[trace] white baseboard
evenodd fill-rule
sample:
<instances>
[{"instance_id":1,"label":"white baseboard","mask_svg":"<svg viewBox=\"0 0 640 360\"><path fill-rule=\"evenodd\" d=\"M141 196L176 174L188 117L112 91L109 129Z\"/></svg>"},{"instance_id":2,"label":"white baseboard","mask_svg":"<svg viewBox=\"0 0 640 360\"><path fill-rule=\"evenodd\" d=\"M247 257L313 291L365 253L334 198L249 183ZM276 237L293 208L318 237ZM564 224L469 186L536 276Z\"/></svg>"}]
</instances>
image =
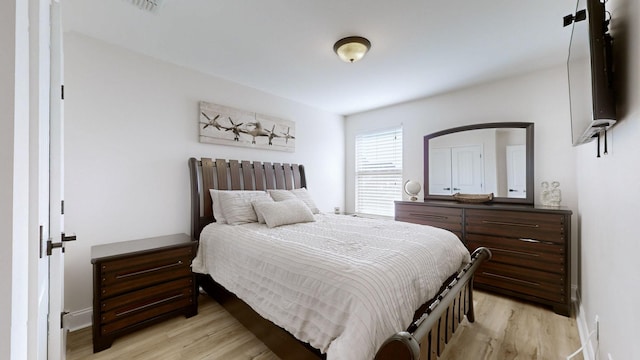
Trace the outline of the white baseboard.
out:
<instances>
[{"instance_id":1,"label":"white baseboard","mask_svg":"<svg viewBox=\"0 0 640 360\"><path fill-rule=\"evenodd\" d=\"M595 360L596 356L593 345L593 341L595 338L590 339L589 334L590 334L589 325L588 327L589 322L586 318L586 314L581 302L581 300L578 292L576 292L576 301L574 302L577 326L584 357L585 360Z\"/></svg>"},{"instance_id":2,"label":"white baseboard","mask_svg":"<svg viewBox=\"0 0 640 360\"><path fill-rule=\"evenodd\" d=\"M82 310L71 312L65 315L63 320L64 328L70 331L74 331L89 327L92 325L92 308L87 308Z\"/></svg>"}]
</instances>

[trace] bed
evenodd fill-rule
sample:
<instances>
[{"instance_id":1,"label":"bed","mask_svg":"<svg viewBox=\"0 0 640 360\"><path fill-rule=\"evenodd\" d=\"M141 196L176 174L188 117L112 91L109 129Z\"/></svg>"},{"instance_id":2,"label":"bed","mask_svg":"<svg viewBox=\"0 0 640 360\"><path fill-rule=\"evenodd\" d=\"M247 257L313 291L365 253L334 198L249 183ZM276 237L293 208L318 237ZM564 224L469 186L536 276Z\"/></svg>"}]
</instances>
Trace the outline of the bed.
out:
<instances>
[{"instance_id":1,"label":"bed","mask_svg":"<svg viewBox=\"0 0 640 360\"><path fill-rule=\"evenodd\" d=\"M189 162L192 193L192 233L194 240L200 240L198 254L192 265L200 286L221 304L282 359L434 359L438 357L464 317L473 323L472 275L479 264L490 257L490 252L483 248L470 255L454 234L443 230L421 225L319 213L306 190L305 171L303 165L191 158ZM216 221L214 214L220 214L219 204L225 206L225 221Z\"/></svg>"}]
</instances>

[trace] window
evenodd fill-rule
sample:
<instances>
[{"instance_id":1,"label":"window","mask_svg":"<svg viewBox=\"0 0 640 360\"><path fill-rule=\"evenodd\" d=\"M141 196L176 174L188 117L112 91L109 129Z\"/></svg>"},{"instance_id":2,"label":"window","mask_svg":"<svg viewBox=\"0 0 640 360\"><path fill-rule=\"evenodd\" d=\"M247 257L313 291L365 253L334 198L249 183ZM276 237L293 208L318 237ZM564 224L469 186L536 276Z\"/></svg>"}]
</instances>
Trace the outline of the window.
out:
<instances>
[{"instance_id":1,"label":"window","mask_svg":"<svg viewBox=\"0 0 640 360\"><path fill-rule=\"evenodd\" d=\"M401 200L402 194L402 127L356 135L355 144L356 163L355 186L356 197L355 204L356 213L390 216L394 216L394 200Z\"/></svg>"}]
</instances>

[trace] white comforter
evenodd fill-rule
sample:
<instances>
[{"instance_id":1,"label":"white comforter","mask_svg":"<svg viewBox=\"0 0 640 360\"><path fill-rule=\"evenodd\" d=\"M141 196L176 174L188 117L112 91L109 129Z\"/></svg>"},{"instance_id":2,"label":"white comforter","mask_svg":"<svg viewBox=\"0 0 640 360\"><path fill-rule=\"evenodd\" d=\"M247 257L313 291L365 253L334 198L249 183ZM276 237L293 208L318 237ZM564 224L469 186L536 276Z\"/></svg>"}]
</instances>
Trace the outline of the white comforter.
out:
<instances>
[{"instance_id":1,"label":"white comforter","mask_svg":"<svg viewBox=\"0 0 640 360\"><path fill-rule=\"evenodd\" d=\"M290 225L269 229L265 224L226 225L210 224L202 231L198 253L192 264L193 271L209 274L219 283L242 299L263 317L282 327L299 339L326 353L328 360L371 360L384 340L396 332L404 330L411 322L415 309L435 295L442 284L449 276L469 262L469 253L456 236L447 231L427 226L384 220L358 218L342 215L318 214L315 222Z\"/></svg>"}]
</instances>

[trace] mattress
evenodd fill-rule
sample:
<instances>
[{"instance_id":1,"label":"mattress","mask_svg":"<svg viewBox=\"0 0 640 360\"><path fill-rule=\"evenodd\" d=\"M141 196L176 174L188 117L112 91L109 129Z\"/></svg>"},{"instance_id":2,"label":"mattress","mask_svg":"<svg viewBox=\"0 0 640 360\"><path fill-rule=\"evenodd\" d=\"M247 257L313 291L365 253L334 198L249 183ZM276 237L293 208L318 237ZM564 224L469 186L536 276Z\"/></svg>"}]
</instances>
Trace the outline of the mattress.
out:
<instances>
[{"instance_id":1,"label":"mattress","mask_svg":"<svg viewBox=\"0 0 640 360\"><path fill-rule=\"evenodd\" d=\"M327 354L327 359L371 360L377 349L388 337L407 328L417 308L435 295L445 280L470 261L469 252L457 237L449 231L428 226L385 220L329 214L316 214L314 222L303 223L270 228L263 224L251 223L241 225L209 224L202 231L197 255L192 264L192 271L211 275L213 279L244 301L263 317L285 329L297 338Z\"/></svg>"}]
</instances>

